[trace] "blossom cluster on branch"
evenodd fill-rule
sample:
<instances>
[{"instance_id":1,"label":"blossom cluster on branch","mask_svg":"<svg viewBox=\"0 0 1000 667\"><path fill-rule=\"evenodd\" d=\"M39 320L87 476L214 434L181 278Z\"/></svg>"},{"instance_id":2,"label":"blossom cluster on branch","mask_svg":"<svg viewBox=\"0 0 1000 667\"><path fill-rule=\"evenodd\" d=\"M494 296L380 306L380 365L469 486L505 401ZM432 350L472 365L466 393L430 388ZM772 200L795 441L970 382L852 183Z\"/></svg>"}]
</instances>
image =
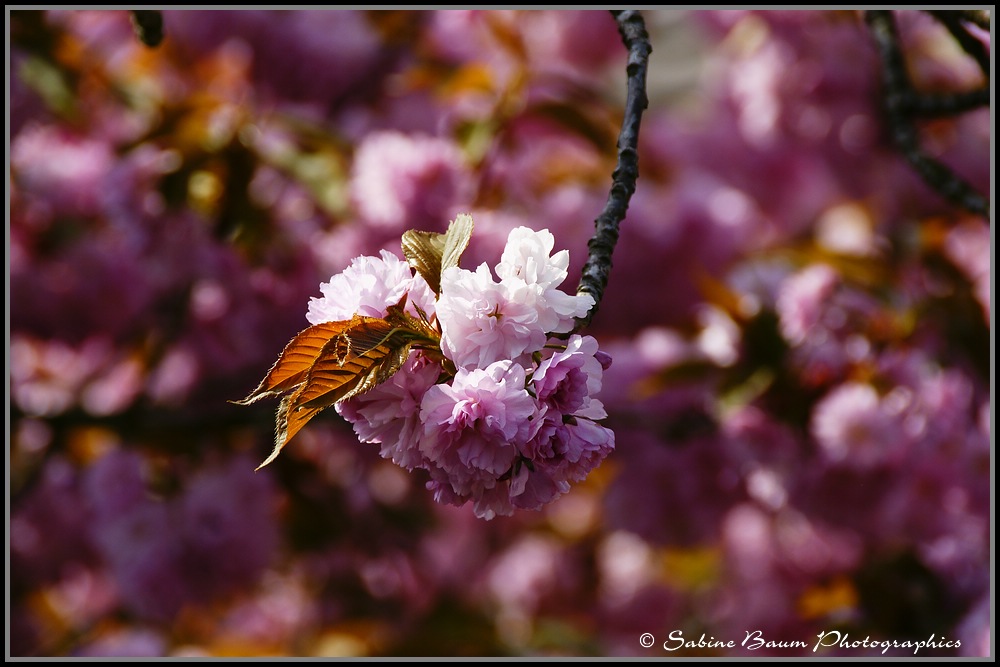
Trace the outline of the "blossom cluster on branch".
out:
<instances>
[{"instance_id":1,"label":"blossom cluster on branch","mask_svg":"<svg viewBox=\"0 0 1000 667\"><path fill-rule=\"evenodd\" d=\"M322 297L310 299L307 318L313 325L293 338L263 382L242 404L276 393L289 392L278 411L276 444L266 466L309 419L331 403L351 423L362 442L379 444L382 456L411 471L418 467L430 473L428 485L437 501L460 505L473 501L476 516L488 519L520 509L538 509L568 491L571 482L580 481L614 449L614 433L596 422L608 416L597 394L611 357L600 352L595 338L574 334L561 342L552 335L569 333L595 303L590 294L569 295L558 288L567 276L569 257L565 249L552 254L555 239L549 231L517 227L510 232L494 275L485 262L472 271L457 266L471 236L473 223L470 215L460 214L444 234L410 231L403 235L403 249L409 262L383 249L379 257L361 256L321 286Z\"/></svg>"}]
</instances>

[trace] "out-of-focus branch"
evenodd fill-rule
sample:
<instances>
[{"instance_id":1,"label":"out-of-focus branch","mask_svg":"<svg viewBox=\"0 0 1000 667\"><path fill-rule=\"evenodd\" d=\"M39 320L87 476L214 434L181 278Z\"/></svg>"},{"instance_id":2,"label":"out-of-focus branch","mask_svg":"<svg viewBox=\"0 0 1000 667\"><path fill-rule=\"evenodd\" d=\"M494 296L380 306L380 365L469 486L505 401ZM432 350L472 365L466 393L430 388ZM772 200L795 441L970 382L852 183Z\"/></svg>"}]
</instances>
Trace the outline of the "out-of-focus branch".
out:
<instances>
[{"instance_id":1,"label":"out-of-focus branch","mask_svg":"<svg viewBox=\"0 0 1000 667\"><path fill-rule=\"evenodd\" d=\"M966 53L976 60L987 79L990 77L990 57L983 43L968 31L964 24L969 18L965 15L969 12L950 10L933 10L928 13L946 27ZM988 32L989 26L987 22L986 28Z\"/></svg>"},{"instance_id":2,"label":"out-of-focus branch","mask_svg":"<svg viewBox=\"0 0 1000 667\"><path fill-rule=\"evenodd\" d=\"M574 332L588 326L598 309L612 268L612 254L619 236L619 226L625 215L638 178L638 140L641 117L648 104L646 89L646 79L649 55L652 49L642 15L636 10L611 11L624 44L628 50L627 75L627 93L623 122L617 143L618 151L617 165L612 175L612 185L606 205L595 221L595 233L588 243L589 254L582 271L577 294L587 293L593 296L595 303L586 316L577 319Z\"/></svg>"},{"instance_id":3,"label":"out-of-focus branch","mask_svg":"<svg viewBox=\"0 0 1000 667\"><path fill-rule=\"evenodd\" d=\"M892 12L885 10L867 10L865 20L875 40L882 63L883 89L883 108L894 144L927 184L949 200L975 213L989 217L989 203L986 198L953 172L950 168L925 154L920 147L918 132L911 117L922 115L946 115L974 108L984 100L982 91L974 91L953 96L922 96L914 91L907 72L898 34ZM987 89L984 101L990 102Z\"/></svg>"},{"instance_id":4,"label":"out-of-focus branch","mask_svg":"<svg viewBox=\"0 0 1000 667\"><path fill-rule=\"evenodd\" d=\"M164 37L162 15L160 11L152 10L132 10L130 13L133 27L139 40L148 47L156 47L161 43Z\"/></svg>"},{"instance_id":5,"label":"out-of-focus branch","mask_svg":"<svg viewBox=\"0 0 1000 667\"><path fill-rule=\"evenodd\" d=\"M930 117L937 117L953 115L989 105L990 99L990 88L981 88L972 91L962 92L945 95L925 95L911 94L905 96L903 108L905 112L915 116Z\"/></svg>"}]
</instances>

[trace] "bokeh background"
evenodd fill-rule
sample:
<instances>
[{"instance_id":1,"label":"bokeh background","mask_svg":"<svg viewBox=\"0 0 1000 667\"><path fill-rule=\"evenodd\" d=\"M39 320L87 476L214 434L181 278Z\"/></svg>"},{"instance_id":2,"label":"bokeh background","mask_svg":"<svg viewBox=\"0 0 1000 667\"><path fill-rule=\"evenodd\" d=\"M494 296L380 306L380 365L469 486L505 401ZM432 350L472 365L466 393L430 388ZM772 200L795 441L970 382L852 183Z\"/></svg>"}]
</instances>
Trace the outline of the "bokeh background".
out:
<instances>
[{"instance_id":1,"label":"bokeh background","mask_svg":"<svg viewBox=\"0 0 1000 667\"><path fill-rule=\"evenodd\" d=\"M470 508L434 504L421 478L379 458L332 409L315 418L271 466L253 472L271 449L275 402L236 407L305 322L308 299L357 255L399 250L399 234L410 228L442 231L457 212L472 212L477 230L462 265L495 264L509 229L519 225L549 229L571 256L570 292L609 188L625 90L625 52L610 14L602 11L165 11L165 40L155 49L138 42L127 11L10 11L9 134L9 656L519 656L811 655L817 632L837 630L855 640L961 642L918 654L984 656L991 649L990 222L950 205L921 181L892 147L879 111L879 59L858 11L646 11L654 49L640 143L640 174L601 309L588 330L614 358L601 391L618 448L586 481L543 510L482 522ZM924 12L896 11L911 74L919 90L942 92L982 87L984 75L944 29ZM986 194L992 181L990 109L919 123L923 148ZM737 647L662 649L670 632L736 642ZM767 640L809 646L740 647L747 631ZM840 647L816 655L861 656L882 650Z\"/></svg>"}]
</instances>

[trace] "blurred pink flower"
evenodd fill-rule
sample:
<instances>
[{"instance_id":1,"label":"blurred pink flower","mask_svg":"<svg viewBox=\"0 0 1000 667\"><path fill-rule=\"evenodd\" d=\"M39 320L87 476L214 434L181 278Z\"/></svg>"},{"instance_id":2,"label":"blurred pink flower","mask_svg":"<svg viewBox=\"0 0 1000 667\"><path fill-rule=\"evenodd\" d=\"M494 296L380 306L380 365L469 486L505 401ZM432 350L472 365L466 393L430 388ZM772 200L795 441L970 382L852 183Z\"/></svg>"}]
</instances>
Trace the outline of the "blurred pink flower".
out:
<instances>
[{"instance_id":1,"label":"blurred pink flower","mask_svg":"<svg viewBox=\"0 0 1000 667\"><path fill-rule=\"evenodd\" d=\"M992 653L992 629L991 614L992 606L989 594L984 594L973 606L960 621L956 629L957 640L961 642L960 655L964 657L990 657Z\"/></svg>"},{"instance_id":2,"label":"blurred pink flower","mask_svg":"<svg viewBox=\"0 0 1000 667\"><path fill-rule=\"evenodd\" d=\"M107 367L111 365L111 357L114 353L111 342L103 338L91 338L78 345L71 345L58 340L47 341L16 335L11 342L11 363L10 370L12 398L22 411L30 415L53 416L67 411L78 404L84 396L88 407L97 408L96 413L102 414L101 410L109 407L111 412L122 406L114 396L107 396L112 404L106 404L94 392L104 391L100 385L88 386ZM131 371L125 368L126 376L118 378L128 386L121 387L129 396L136 389ZM117 391L113 377L106 376L99 382L112 382L105 387L111 392Z\"/></svg>"},{"instance_id":3,"label":"blurred pink flower","mask_svg":"<svg viewBox=\"0 0 1000 667\"><path fill-rule=\"evenodd\" d=\"M56 581L65 574L70 563L87 564L94 562L95 550L89 531L92 520L90 509L85 501L78 470L63 456L56 453L41 471L36 485L16 499L11 508L9 530L11 572L18 572L19 585L36 586Z\"/></svg>"},{"instance_id":4,"label":"blurred pink flower","mask_svg":"<svg viewBox=\"0 0 1000 667\"><path fill-rule=\"evenodd\" d=\"M394 131L372 132L363 138L355 153L350 180L350 199L362 220L374 226L401 230L410 229L437 231L444 221L451 220L460 209L468 209L473 195L472 180L459 147L449 140L422 135L408 135Z\"/></svg>"},{"instance_id":5,"label":"blurred pink flower","mask_svg":"<svg viewBox=\"0 0 1000 667\"><path fill-rule=\"evenodd\" d=\"M810 428L824 455L832 462L859 468L871 467L885 462L905 444L901 424L886 408L885 404L874 388L868 384L851 382L840 385L826 395L814 408Z\"/></svg>"},{"instance_id":6,"label":"blurred pink flower","mask_svg":"<svg viewBox=\"0 0 1000 667\"><path fill-rule=\"evenodd\" d=\"M166 655L169 643L167 637L159 631L146 627L125 627L99 636L96 640L86 642L73 652L74 657L91 658L117 658L124 659L149 658L153 659L160 658Z\"/></svg>"},{"instance_id":7,"label":"blurred pink flower","mask_svg":"<svg viewBox=\"0 0 1000 667\"><path fill-rule=\"evenodd\" d=\"M522 27L533 71L545 73L547 68L554 73L577 77L588 82L604 69L623 63L625 55L614 19L608 12L593 9L571 10L562 9L556 10L519 12L518 22Z\"/></svg>"},{"instance_id":8,"label":"blurred pink flower","mask_svg":"<svg viewBox=\"0 0 1000 667\"><path fill-rule=\"evenodd\" d=\"M145 460L141 454L134 450L124 449L115 449L100 457L88 467L83 476L83 486L87 503L94 513L98 522L111 521L144 503L147 493L145 477L148 473Z\"/></svg>"},{"instance_id":9,"label":"blurred pink flower","mask_svg":"<svg viewBox=\"0 0 1000 667\"><path fill-rule=\"evenodd\" d=\"M155 621L168 621L186 606L206 603L254 581L275 554L280 538L275 521L276 497L269 475L253 474L253 466L242 455L201 469L190 477L179 495L166 499L153 499L140 479L140 460L135 454L111 453L89 471L86 487L91 505L99 512L100 520L89 527L100 553L115 580L123 605L141 617ZM115 482L128 485L113 497L106 496L106 480L117 472L123 476Z\"/></svg>"},{"instance_id":10,"label":"blurred pink flower","mask_svg":"<svg viewBox=\"0 0 1000 667\"><path fill-rule=\"evenodd\" d=\"M244 10L235 15L225 11L196 9L163 11L164 30L173 44L188 58L206 59L212 54L236 46L251 54L250 73L258 103L292 109L299 113L324 117L355 99L362 98L381 82L388 65L395 57L391 49L386 49L375 28L361 11L340 10Z\"/></svg>"},{"instance_id":11,"label":"blurred pink flower","mask_svg":"<svg viewBox=\"0 0 1000 667\"><path fill-rule=\"evenodd\" d=\"M25 194L51 208L52 215L60 216L86 216L97 214L105 177L111 170L115 158L112 146L103 141L72 134L67 130L51 125L28 126L11 140L10 167L14 186L24 190Z\"/></svg>"},{"instance_id":12,"label":"blurred pink flower","mask_svg":"<svg viewBox=\"0 0 1000 667\"><path fill-rule=\"evenodd\" d=\"M560 571L564 556L558 542L550 537L528 533L494 558L487 576L490 592L506 612L520 616L529 616L537 611L542 600L556 590Z\"/></svg>"},{"instance_id":13,"label":"blurred pink flower","mask_svg":"<svg viewBox=\"0 0 1000 667\"><path fill-rule=\"evenodd\" d=\"M181 567L196 600L206 600L230 593L254 582L272 561L281 543L281 535L277 521L278 493L271 475L254 472L254 465L246 455L235 455L225 461L209 463L188 478L183 494L176 500L175 537L183 544L184 554L177 565Z\"/></svg>"},{"instance_id":14,"label":"blurred pink flower","mask_svg":"<svg viewBox=\"0 0 1000 667\"><path fill-rule=\"evenodd\" d=\"M141 617L156 621L168 621L184 606L189 603L194 594L179 567L183 546L171 516L171 507L163 503L157 503L144 499L110 520L106 520L93 526L94 538L102 556L114 579L123 605Z\"/></svg>"},{"instance_id":15,"label":"blurred pink flower","mask_svg":"<svg viewBox=\"0 0 1000 667\"><path fill-rule=\"evenodd\" d=\"M983 310L985 319L990 321L990 304L992 277L991 272L990 227L975 220L969 220L954 227L946 237L944 249L947 256L959 270L963 272L973 284L975 296Z\"/></svg>"},{"instance_id":16,"label":"blurred pink flower","mask_svg":"<svg viewBox=\"0 0 1000 667\"><path fill-rule=\"evenodd\" d=\"M775 305L780 319L781 334L792 344L799 345L806 341L820 322L824 310L829 304L830 298L839 283L839 277L835 270L824 264L815 264L793 275L784 281L778 293Z\"/></svg>"},{"instance_id":17,"label":"blurred pink flower","mask_svg":"<svg viewBox=\"0 0 1000 667\"><path fill-rule=\"evenodd\" d=\"M747 498L741 475L742 463L703 415L704 407L677 399L677 404L669 408L674 420L667 418L644 427L615 424L615 439L628 445L619 447L616 453L616 474L604 495L605 520L610 529L629 531L652 543L680 547L694 547L715 544L719 539L722 522L732 506ZM679 432L671 437L665 433L671 424ZM682 414L690 425L681 420Z\"/></svg>"}]
</instances>

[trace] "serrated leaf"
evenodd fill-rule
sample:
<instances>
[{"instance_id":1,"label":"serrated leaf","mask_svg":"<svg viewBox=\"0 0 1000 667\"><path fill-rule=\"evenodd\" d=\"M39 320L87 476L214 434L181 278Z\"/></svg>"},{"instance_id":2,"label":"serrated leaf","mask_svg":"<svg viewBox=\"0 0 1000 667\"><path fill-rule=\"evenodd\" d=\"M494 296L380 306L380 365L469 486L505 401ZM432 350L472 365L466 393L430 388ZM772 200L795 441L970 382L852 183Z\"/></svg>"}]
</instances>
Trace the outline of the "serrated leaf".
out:
<instances>
[{"instance_id":1,"label":"serrated leaf","mask_svg":"<svg viewBox=\"0 0 1000 667\"><path fill-rule=\"evenodd\" d=\"M395 327L385 320L376 318L363 318L330 342L310 369L306 381L295 394L296 406L327 406L367 390L388 378L391 374L380 373L384 362L391 357L393 351L403 347L409 348L414 339L414 333Z\"/></svg>"},{"instance_id":2,"label":"serrated leaf","mask_svg":"<svg viewBox=\"0 0 1000 667\"><path fill-rule=\"evenodd\" d=\"M280 452L290 439L323 408L316 408L301 410L290 410L293 400L293 395L288 395L282 398L277 413L276 420L275 445L267 459L255 469L259 470L274 461Z\"/></svg>"},{"instance_id":3,"label":"serrated leaf","mask_svg":"<svg viewBox=\"0 0 1000 667\"><path fill-rule=\"evenodd\" d=\"M334 325L317 329L318 325L295 337L257 390L240 404L247 404L263 396L292 391L281 400L276 417L275 445L270 455L257 469L271 463L299 430L323 409L368 391L387 380L402 367L414 345L419 342L433 346L437 341L436 333L425 323L403 312L405 300L389 308L387 319L355 315L351 320L325 324ZM314 351L318 331L333 333L323 343L319 351ZM307 346L305 353L299 349L300 345Z\"/></svg>"},{"instance_id":4,"label":"serrated leaf","mask_svg":"<svg viewBox=\"0 0 1000 667\"><path fill-rule=\"evenodd\" d=\"M311 326L297 334L286 346L281 354L260 384L244 399L230 402L239 405L249 405L264 397L277 395L295 387L304 382L309 369L323 350L328 341L340 334L352 321L325 322Z\"/></svg>"},{"instance_id":5,"label":"serrated leaf","mask_svg":"<svg viewBox=\"0 0 1000 667\"><path fill-rule=\"evenodd\" d=\"M402 235L401 243L403 252L409 265L421 275L435 293L439 294L442 265L442 258L445 247L445 235L433 232L409 230Z\"/></svg>"}]
</instances>

